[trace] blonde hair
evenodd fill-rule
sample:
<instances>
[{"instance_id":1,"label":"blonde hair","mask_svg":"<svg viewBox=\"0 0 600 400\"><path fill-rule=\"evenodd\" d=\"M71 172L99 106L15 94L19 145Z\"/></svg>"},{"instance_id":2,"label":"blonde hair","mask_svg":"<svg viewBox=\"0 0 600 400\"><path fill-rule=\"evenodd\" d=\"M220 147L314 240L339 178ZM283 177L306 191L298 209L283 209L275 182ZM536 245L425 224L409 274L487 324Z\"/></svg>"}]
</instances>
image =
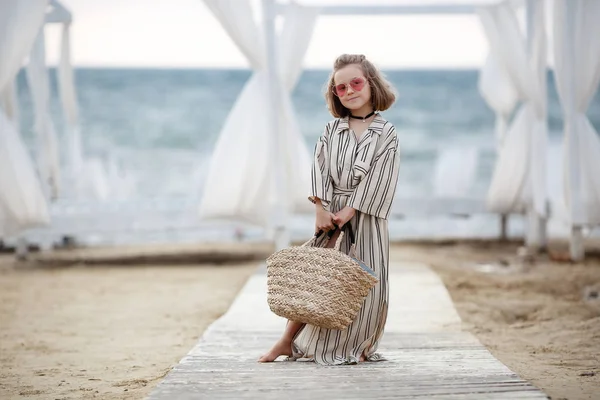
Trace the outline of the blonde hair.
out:
<instances>
[{"instance_id":1,"label":"blonde hair","mask_svg":"<svg viewBox=\"0 0 600 400\"><path fill-rule=\"evenodd\" d=\"M329 77L326 89L324 94L328 109L333 116L337 118L345 117L350 114L349 110L343 106L339 98L332 92L335 85L334 76L337 71L349 65L358 65L361 69L366 78L371 90L371 100L374 111L383 111L389 109L395 101L396 97L392 85L386 80L384 76L364 55L347 54L343 54L335 60L332 71Z\"/></svg>"}]
</instances>

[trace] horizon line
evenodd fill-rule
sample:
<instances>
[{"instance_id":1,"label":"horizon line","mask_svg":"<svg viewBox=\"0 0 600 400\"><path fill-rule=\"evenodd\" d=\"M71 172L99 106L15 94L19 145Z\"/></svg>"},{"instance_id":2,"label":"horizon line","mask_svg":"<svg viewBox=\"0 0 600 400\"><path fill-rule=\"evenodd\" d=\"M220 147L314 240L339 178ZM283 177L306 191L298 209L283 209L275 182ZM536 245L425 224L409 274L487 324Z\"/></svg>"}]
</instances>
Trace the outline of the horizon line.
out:
<instances>
[{"instance_id":1,"label":"horizon line","mask_svg":"<svg viewBox=\"0 0 600 400\"><path fill-rule=\"evenodd\" d=\"M110 69L115 70L119 69L124 70L228 70L251 71L254 70L250 67L232 66L213 66L209 65L203 66L174 66L152 65L124 65L83 64L79 65L72 65L72 69ZM383 71L390 70L402 70L411 71L420 70L467 71L480 70L481 66L386 66L378 68ZM330 71L331 67L305 67L301 70L318 71ZM47 64L46 67L50 69L58 68L58 64Z\"/></svg>"}]
</instances>

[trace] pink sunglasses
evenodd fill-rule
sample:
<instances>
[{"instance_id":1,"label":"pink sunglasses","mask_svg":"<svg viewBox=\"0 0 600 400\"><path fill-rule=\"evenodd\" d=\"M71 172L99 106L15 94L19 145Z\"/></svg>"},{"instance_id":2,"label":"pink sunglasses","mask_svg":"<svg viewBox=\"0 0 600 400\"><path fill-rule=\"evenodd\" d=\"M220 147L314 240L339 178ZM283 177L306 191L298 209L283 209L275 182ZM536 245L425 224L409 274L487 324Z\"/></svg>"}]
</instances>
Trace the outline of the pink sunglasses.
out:
<instances>
[{"instance_id":1,"label":"pink sunglasses","mask_svg":"<svg viewBox=\"0 0 600 400\"><path fill-rule=\"evenodd\" d=\"M336 96L341 97L346 96L348 89L348 85L355 91L361 91L364 87L366 80L363 78L358 77L353 79L347 84L339 84L332 87L332 91Z\"/></svg>"}]
</instances>

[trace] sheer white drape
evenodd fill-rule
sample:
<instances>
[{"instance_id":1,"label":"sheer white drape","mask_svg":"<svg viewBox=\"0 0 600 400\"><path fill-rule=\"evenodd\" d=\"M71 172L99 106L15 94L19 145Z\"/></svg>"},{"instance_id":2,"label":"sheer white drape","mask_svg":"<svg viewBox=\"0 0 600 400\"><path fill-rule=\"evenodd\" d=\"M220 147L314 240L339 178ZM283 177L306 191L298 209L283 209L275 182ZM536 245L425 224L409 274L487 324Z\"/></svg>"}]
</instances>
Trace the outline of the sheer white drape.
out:
<instances>
[{"instance_id":1,"label":"sheer white drape","mask_svg":"<svg viewBox=\"0 0 600 400\"><path fill-rule=\"evenodd\" d=\"M509 76L523 103L520 107L504 138L498 157L488 195L488 209L500 213L508 213L523 210L530 207L540 216L546 216L546 156L547 140L545 76L546 60L544 22L544 1L536 1L532 10L533 14L530 43L532 47L528 53L526 38L520 30L516 16L509 4L503 3L478 9L478 13L482 22L493 55Z\"/></svg>"},{"instance_id":2,"label":"sheer white drape","mask_svg":"<svg viewBox=\"0 0 600 400\"><path fill-rule=\"evenodd\" d=\"M600 225L600 138L585 114L600 83L600 2L596 0L555 0L554 19L554 36L555 80L564 115L564 199L570 225Z\"/></svg>"},{"instance_id":3,"label":"sheer white drape","mask_svg":"<svg viewBox=\"0 0 600 400\"><path fill-rule=\"evenodd\" d=\"M295 211L306 208L309 185L310 157L295 117L290 95L301 71L301 63L310 39L317 11L290 4L293 9L285 15L278 46L281 82L278 109L272 110L269 101L269 77L267 73L266 47L260 26L252 18L251 2L204 0L207 5L248 60L254 71L235 103L225 123L213 152L200 206L200 217L208 218L241 219L264 226L268 225L270 214L268 199L272 198L274 190L275 168L284 168L284 175L290 189L287 193L279 195ZM272 112L280 113L277 143L282 147L274 150L282 153L283 166L275 165L271 144L272 140L269 125Z\"/></svg>"},{"instance_id":4,"label":"sheer white drape","mask_svg":"<svg viewBox=\"0 0 600 400\"><path fill-rule=\"evenodd\" d=\"M49 223L48 205L43 193L42 188L31 159L13 123L8 119L3 110L0 110L0 236L12 236L28 228ZM4 92L13 81L23 61L29 52L42 25L47 4L46 0L0 0L0 61L0 93Z\"/></svg>"},{"instance_id":5,"label":"sheer white drape","mask_svg":"<svg viewBox=\"0 0 600 400\"><path fill-rule=\"evenodd\" d=\"M303 68L302 62L311 40L315 24L318 17L318 9L291 4L287 6L284 16L284 23L280 38L278 49L279 75L282 83L280 112L282 116L280 120L281 126L279 131L283 147L280 151L284 154L285 178L291 185L288 185L287 202L290 206L292 212L303 213L312 212L314 208L311 203L307 201L307 194L310 189L310 174L312 157L307 148L305 139L300 128L291 98L291 94L301 75Z\"/></svg>"},{"instance_id":6,"label":"sheer white drape","mask_svg":"<svg viewBox=\"0 0 600 400\"><path fill-rule=\"evenodd\" d=\"M14 78L21 66L21 64L29 52L43 21L46 4L46 0L0 0L0 59L2 62L0 65L0 88L5 88L9 81Z\"/></svg>"},{"instance_id":7,"label":"sheer white drape","mask_svg":"<svg viewBox=\"0 0 600 400\"><path fill-rule=\"evenodd\" d=\"M12 80L11 82L7 84L3 91L0 94L0 109L4 111L6 116L13 124L18 131L20 126L19 115L19 106L18 102L16 80Z\"/></svg>"},{"instance_id":8,"label":"sheer white drape","mask_svg":"<svg viewBox=\"0 0 600 400\"><path fill-rule=\"evenodd\" d=\"M479 92L488 105L496 113L496 123L495 132L497 147L499 151L505 138L508 127L508 122L511 114L519 99L518 93L502 64L490 53L486 59L486 61L480 72L478 83Z\"/></svg>"},{"instance_id":9,"label":"sheer white drape","mask_svg":"<svg viewBox=\"0 0 600 400\"><path fill-rule=\"evenodd\" d=\"M48 194L51 199L56 199L59 195L61 182L58 143L55 128L50 113L50 92L48 72L46 66L46 57L44 28L40 29L29 56L29 61L26 68L30 92L31 92L35 118L34 127L37 139L37 150L38 170L44 184L49 191Z\"/></svg>"}]
</instances>

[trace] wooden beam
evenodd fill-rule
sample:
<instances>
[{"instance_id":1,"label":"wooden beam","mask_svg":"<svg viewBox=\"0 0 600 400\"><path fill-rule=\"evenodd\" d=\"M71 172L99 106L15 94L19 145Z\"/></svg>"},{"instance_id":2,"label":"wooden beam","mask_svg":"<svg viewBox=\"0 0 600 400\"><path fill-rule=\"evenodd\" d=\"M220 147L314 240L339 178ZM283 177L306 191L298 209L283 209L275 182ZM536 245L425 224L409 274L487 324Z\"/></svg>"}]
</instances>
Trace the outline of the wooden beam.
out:
<instances>
[{"instance_id":1,"label":"wooden beam","mask_svg":"<svg viewBox=\"0 0 600 400\"><path fill-rule=\"evenodd\" d=\"M315 6L320 10L319 14L331 16L366 15L407 15L430 14L462 15L467 14L473 14L477 7L473 5L460 5L462 4L448 5L441 4L423 5L415 4L413 5L382 5L338 6ZM285 4L277 4L277 13L282 14L286 6Z\"/></svg>"},{"instance_id":2,"label":"wooden beam","mask_svg":"<svg viewBox=\"0 0 600 400\"><path fill-rule=\"evenodd\" d=\"M262 0L263 10L263 21L267 59L267 70L268 78L269 102L271 111L268 123L271 149L269 151L273 154L276 200L269 204L271 211L271 225L269 231L275 241L276 251L290 246L290 242L289 229L287 229L288 213L284 196L287 191L286 184L283 174L283 159L280 151L282 138L278 128L280 126L279 99L281 84L277 66L277 48L275 24L276 12L276 4L275 0Z\"/></svg>"},{"instance_id":3,"label":"wooden beam","mask_svg":"<svg viewBox=\"0 0 600 400\"><path fill-rule=\"evenodd\" d=\"M72 21L72 15L69 10L68 10L59 2L55 0L51 0L49 4L51 8L47 13L45 17L45 23L67 23Z\"/></svg>"},{"instance_id":4,"label":"wooden beam","mask_svg":"<svg viewBox=\"0 0 600 400\"><path fill-rule=\"evenodd\" d=\"M568 163L563 160L563 166L569 177L567 189L570 195L569 208L569 218L572 222L574 218L577 222L571 224L570 246L569 247L571 260L577 262L583 261L585 257L585 251L583 231L581 220L577 215L576 209L583 207L581 181L582 177L579 162L580 153L577 149L577 137L581 132L575 128L573 113L569 112L564 112L564 117L563 134L565 139L568 152ZM568 43L566 54L568 60L575 60L575 27L577 19L575 12L575 5L569 3L566 7L565 13L562 17L565 24L565 29L562 40ZM575 93L574 85L567 85L566 89L565 104L574 103ZM564 65L565 70L569 75L574 76L571 72L574 67L573 62L565 62Z\"/></svg>"}]
</instances>

